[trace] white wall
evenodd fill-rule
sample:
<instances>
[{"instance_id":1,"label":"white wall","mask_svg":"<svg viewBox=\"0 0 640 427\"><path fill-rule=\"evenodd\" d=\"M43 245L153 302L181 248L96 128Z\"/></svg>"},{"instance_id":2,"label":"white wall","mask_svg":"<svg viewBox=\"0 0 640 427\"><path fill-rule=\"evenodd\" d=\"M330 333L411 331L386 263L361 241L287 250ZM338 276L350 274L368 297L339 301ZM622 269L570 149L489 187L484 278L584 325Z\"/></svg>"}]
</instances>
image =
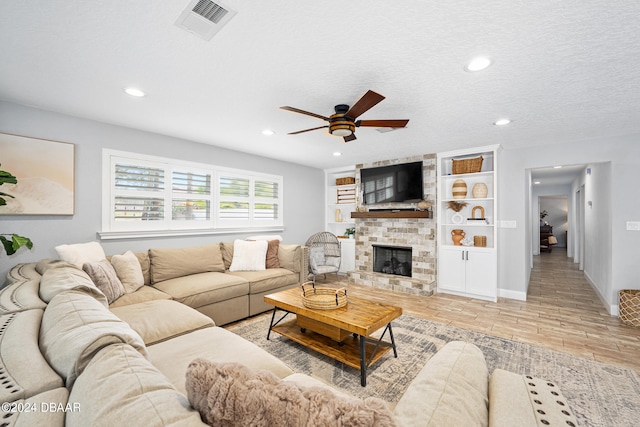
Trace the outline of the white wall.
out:
<instances>
[{"instance_id":1,"label":"white wall","mask_svg":"<svg viewBox=\"0 0 640 427\"><path fill-rule=\"evenodd\" d=\"M631 288L640 289L639 272L640 258L637 243L640 237L640 232L624 230L626 221L640 221L640 134L605 138L595 138L590 140L531 148L507 149L501 151L499 180L500 220L516 220L516 229L499 229L499 294L504 295L525 295L530 272L531 242L528 238L532 216L526 198L532 194L528 169L552 166L549 159L552 158L553 165L562 164L586 164L592 167L593 182L589 184L593 208L585 235L591 264L586 271L603 297L610 312L615 313L618 299L617 292L621 289Z\"/></svg>"},{"instance_id":2,"label":"white wall","mask_svg":"<svg viewBox=\"0 0 640 427\"><path fill-rule=\"evenodd\" d=\"M612 273L612 249L614 241L612 237L612 220L611 163L598 163L587 165L592 174L585 176L585 252L584 256L585 274L596 290L603 301L606 305L617 305L617 295L613 294Z\"/></svg>"},{"instance_id":3,"label":"white wall","mask_svg":"<svg viewBox=\"0 0 640 427\"><path fill-rule=\"evenodd\" d=\"M0 132L73 143L76 144L76 207L74 216L0 216L0 232L20 234L31 238L34 243L32 252L22 248L19 253L9 257L5 253L0 254L0 285L4 280L6 273L16 263L36 261L46 257L57 257L54 248L58 244L86 242L99 240L96 233L101 230L101 185L102 147L142 153L282 175L284 180L284 242L303 244L310 235L324 229L324 174L322 170L166 136L107 124L4 102L0 102ZM151 247L188 246L246 237L247 233L222 235L105 241L101 242L107 254L121 253L128 249L145 250Z\"/></svg>"}]
</instances>

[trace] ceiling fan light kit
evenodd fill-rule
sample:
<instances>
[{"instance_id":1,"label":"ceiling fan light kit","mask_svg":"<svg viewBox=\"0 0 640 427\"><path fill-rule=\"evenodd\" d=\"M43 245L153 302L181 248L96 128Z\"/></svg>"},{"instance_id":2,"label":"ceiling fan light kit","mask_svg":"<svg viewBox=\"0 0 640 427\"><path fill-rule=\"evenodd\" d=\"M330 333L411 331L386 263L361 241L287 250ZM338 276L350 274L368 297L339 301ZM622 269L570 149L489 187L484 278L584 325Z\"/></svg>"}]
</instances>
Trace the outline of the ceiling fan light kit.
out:
<instances>
[{"instance_id":1,"label":"ceiling fan light kit","mask_svg":"<svg viewBox=\"0 0 640 427\"><path fill-rule=\"evenodd\" d=\"M281 109L318 118L329 122L329 126L324 126L288 133L291 134L297 134L319 129L327 128L330 135L342 137L345 143L356 139L355 133L356 127L400 128L405 127L409 120L355 120L361 115L383 100L385 97L373 91L369 90L352 106L344 104L339 104L334 107L335 113L329 117L287 106L280 107Z\"/></svg>"}]
</instances>

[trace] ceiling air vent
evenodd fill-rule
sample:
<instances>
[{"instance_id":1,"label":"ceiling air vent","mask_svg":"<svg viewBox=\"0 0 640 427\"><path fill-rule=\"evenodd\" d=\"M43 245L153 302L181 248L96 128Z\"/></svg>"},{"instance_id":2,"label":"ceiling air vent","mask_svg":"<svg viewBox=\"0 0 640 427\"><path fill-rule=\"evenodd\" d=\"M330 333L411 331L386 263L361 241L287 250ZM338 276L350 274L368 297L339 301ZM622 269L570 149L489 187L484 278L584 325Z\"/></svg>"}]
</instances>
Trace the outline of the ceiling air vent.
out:
<instances>
[{"instance_id":1,"label":"ceiling air vent","mask_svg":"<svg viewBox=\"0 0 640 427\"><path fill-rule=\"evenodd\" d=\"M178 27L182 28L206 40L210 40L237 12L229 8L219 1L217 3L209 0L193 0L182 13L175 23Z\"/></svg>"}]
</instances>

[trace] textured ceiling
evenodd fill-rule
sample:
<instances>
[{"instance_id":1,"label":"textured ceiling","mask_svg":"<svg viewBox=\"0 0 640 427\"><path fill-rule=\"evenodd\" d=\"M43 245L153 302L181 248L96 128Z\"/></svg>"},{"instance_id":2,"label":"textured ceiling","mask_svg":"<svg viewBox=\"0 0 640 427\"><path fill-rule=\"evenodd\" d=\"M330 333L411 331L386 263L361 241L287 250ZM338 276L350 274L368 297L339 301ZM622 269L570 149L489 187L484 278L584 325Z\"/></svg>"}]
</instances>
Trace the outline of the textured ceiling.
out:
<instances>
[{"instance_id":1,"label":"textured ceiling","mask_svg":"<svg viewBox=\"0 0 640 427\"><path fill-rule=\"evenodd\" d=\"M225 0L238 14L210 41L205 41L173 25L188 0L86 2L78 0L2 1L0 10L0 99L322 168L497 143L509 148L640 132L640 2L579 0L495 1L292 1ZM279 106L288 105L328 116L336 103L351 104L370 88L388 97L360 118L365 119L411 119L407 128L383 134L372 128L358 128L357 140L347 144L321 130L294 136L285 133L323 125L319 119L278 110ZM495 63L483 72L469 73L462 70L466 62L476 55L488 55ZM144 99L134 99L124 94L122 88L133 84L149 93ZM504 128L491 125L499 117L510 117L514 122ZM269 138L260 133L267 127L277 132ZM333 151L342 151L343 157L332 157Z\"/></svg>"}]
</instances>

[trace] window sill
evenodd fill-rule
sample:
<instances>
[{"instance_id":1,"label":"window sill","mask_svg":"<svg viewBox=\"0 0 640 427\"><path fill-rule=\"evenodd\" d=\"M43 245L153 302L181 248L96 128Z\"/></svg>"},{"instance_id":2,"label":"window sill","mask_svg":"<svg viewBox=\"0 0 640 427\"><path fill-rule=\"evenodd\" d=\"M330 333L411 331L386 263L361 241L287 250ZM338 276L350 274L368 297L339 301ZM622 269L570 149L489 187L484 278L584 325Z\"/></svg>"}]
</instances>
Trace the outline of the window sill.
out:
<instances>
[{"instance_id":1,"label":"window sill","mask_svg":"<svg viewBox=\"0 0 640 427\"><path fill-rule=\"evenodd\" d=\"M286 228L283 226L272 226L268 227L242 228L195 229L189 230L160 230L138 231L115 231L97 232L98 237L102 240L137 239L160 238L167 237L196 236L249 233L253 234L261 232L282 232Z\"/></svg>"}]
</instances>

